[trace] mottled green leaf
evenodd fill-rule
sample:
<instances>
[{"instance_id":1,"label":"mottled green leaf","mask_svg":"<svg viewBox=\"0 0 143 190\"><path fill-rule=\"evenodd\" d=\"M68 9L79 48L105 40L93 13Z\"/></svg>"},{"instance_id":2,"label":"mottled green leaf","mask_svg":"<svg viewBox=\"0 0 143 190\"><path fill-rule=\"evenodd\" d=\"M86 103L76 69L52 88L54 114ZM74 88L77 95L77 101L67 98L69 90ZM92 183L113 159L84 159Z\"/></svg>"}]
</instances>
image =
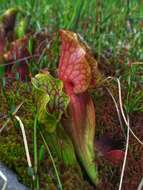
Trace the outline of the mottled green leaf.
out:
<instances>
[{"instance_id":1,"label":"mottled green leaf","mask_svg":"<svg viewBox=\"0 0 143 190\"><path fill-rule=\"evenodd\" d=\"M66 109L69 102L69 98L63 91L63 84L61 80L56 79L49 74L47 73L39 73L41 74L37 74L32 80L33 88L34 86L35 101L37 105L38 117L38 121L42 124L47 128L49 132L53 132L55 129L57 125L57 124L60 120L62 115Z\"/></svg>"},{"instance_id":2,"label":"mottled green leaf","mask_svg":"<svg viewBox=\"0 0 143 190\"><path fill-rule=\"evenodd\" d=\"M47 138L47 141L53 153L55 153L59 160L63 161L65 165L73 165L77 164L77 162L74 149L73 145L69 137L66 133L63 127L59 125L58 125L57 129L52 133L48 134L46 140Z\"/></svg>"}]
</instances>

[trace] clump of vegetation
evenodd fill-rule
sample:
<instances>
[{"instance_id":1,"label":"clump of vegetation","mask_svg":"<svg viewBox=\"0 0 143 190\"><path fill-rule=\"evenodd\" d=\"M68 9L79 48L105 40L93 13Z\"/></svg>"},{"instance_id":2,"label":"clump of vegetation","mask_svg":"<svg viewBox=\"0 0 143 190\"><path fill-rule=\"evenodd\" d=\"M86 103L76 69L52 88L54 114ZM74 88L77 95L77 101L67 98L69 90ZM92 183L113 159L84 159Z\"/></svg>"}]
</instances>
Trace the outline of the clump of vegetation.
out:
<instances>
[{"instance_id":1,"label":"clump of vegetation","mask_svg":"<svg viewBox=\"0 0 143 190\"><path fill-rule=\"evenodd\" d=\"M5 12L6 6L10 6L5 2L0 9L3 14L0 19L0 131L0 160L17 173L21 181L32 189L69 189L86 190L95 188L108 190L111 189L136 189L142 187L142 178L143 168L141 163L143 155L143 133L142 129L143 103L142 53L141 49L142 21L138 14L142 15L142 3L125 1L124 5L118 1L103 2L90 0L92 1L88 2L79 0L74 3L70 1L48 2L45 0L40 3L37 1L26 2L22 1L16 1L19 7L9 9ZM92 48L90 49L81 36L83 36ZM25 11L20 7L26 7ZM115 19L115 14L119 15Z\"/></svg>"}]
</instances>

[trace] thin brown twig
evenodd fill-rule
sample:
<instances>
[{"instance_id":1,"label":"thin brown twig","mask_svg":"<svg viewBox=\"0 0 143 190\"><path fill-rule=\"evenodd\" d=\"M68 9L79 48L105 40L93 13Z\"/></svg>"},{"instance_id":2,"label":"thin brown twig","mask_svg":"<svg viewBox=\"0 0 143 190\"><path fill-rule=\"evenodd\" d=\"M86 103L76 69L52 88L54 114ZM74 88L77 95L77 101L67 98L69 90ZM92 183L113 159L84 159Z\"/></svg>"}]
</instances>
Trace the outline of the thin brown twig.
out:
<instances>
[{"instance_id":1,"label":"thin brown twig","mask_svg":"<svg viewBox=\"0 0 143 190\"><path fill-rule=\"evenodd\" d=\"M11 62L4 64L0 64L0 68L2 66L14 65L13 64L17 62L24 61L31 59L35 57L39 57L41 55L37 54L33 54L35 55L28 56L23 58L17 59Z\"/></svg>"},{"instance_id":2,"label":"thin brown twig","mask_svg":"<svg viewBox=\"0 0 143 190\"><path fill-rule=\"evenodd\" d=\"M22 102L17 106L15 110L12 114L12 116L15 116L18 111L21 107L23 105L24 101ZM1 133L10 121L11 120L10 116L5 122L1 128L0 131L0 135Z\"/></svg>"}]
</instances>

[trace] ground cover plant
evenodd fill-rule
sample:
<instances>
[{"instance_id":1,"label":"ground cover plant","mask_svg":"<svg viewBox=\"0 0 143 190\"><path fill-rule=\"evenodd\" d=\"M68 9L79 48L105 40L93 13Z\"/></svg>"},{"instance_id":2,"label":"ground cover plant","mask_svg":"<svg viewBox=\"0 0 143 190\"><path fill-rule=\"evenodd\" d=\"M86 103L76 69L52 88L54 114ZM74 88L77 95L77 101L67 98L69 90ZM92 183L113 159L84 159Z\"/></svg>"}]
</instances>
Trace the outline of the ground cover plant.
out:
<instances>
[{"instance_id":1,"label":"ground cover plant","mask_svg":"<svg viewBox=\"0 0 143 190\"><path fill-rule=\"evenodd\" d=\"M88 1L76 0L66 1L62 0L58 1L37 0L25 1L15 0L5 1L1 0L0 5L0 116L0 161L16 172L20 181L31 189L41 189L45 190L60 189L70 190L74 189L79 190L97 189L114 190L141 190L143 186L143 75L143 57L142 44L143 22L143 1L119 1L115 0L103 1L94 0Z\"/></svg>"}]
</instances>

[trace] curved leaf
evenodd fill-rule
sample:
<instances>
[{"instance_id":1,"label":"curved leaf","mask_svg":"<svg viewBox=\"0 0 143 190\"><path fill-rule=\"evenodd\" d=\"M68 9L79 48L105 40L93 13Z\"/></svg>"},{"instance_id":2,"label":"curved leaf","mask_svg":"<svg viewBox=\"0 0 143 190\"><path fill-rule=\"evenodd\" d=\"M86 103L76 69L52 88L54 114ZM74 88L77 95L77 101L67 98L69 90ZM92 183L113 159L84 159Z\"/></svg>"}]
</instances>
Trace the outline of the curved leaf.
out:
<instances>
[{"instance_id":1,"label":"curved leaf","mask_svg":"<svg viewBox=\"0 0 143 190\"><path fill-rule=\"evenodd\" d=\"M98 173L96 165L94 161L95 157L94 148L95 124L95 112L94 105L92 99L87 91L90 86L95 84L95 80L98 74L97 63L94 59L90 52L88 46L83 42L81 42L77 34L71 31L61 30L60 34L62 42L61 53L59 68L59 78L63 81L66 93L70 96L69 113L69 117L64 119L63 117L63 123L66 129L68 130L78 156L80 159L88 175L94 184L97 184L99 181L98 177Z\"/></svg>"},{"instance_id":2,"label":"curved leaf","mask_svg":"<svg viewBox=\"0 0 143 190\"><path fill-rule=\"evenodd\" d=\"M57 125L57 124L60 120L62 115L66 109L68 105L69 101L69 97L63 92L63 84L61 80L56 79L49 74L45 74L41 73L34 76L36 77L32 79L32 83L34 88L35 93L35 97L37 105L38 113L38 118L39 122L43 124L44 126L48 128L49 132L53 132L55 129Z\"/></svg>"},{"instance_id":3,"label":"curved leaf","mask_svg":"<svg viewBox=\"0 0 143 190\"><path fill-rule=\"evenodd\" d=\"M100 73L98 69L97 61L95 60L93 55L90 49L81 37L75 33L70 31L64 30L60 30L60 35L62 42L61 52L59 68L59 78L65 82L68 83L72 84L73 89L74 93L81 93L88 89L90 87L94 87L101 79L102 78Z\"/></svg>"},{"instance_id":4,"label":"curved leaf","mask_svg":"<svg viewBox=\"0 0 143 190\"><path fill-rule=\"evenodd\" d=\"M63 161L66 166L72 165L76 165L77 163L77 162L73 145L71 140L64 129L61 125L58 125L57 129L52 133L49 133L46 137L48 143L52 151L53 152L55 153L59 160Z\"/></svg>"},{"instance_id":5,"label":"curved leaf","mask_svg":"<svg viewBox=\"0 0 143 190\"><path fill-rule=\"evenodd\" d=\"M6 34L10 31L12 31L13 30L15 25L16 17L17 13L21 10L17 7L13 8L10 8L7 10L6 11L0 18L0 21L3 26L4 29Z\"/></svg>"}]
</instances>

